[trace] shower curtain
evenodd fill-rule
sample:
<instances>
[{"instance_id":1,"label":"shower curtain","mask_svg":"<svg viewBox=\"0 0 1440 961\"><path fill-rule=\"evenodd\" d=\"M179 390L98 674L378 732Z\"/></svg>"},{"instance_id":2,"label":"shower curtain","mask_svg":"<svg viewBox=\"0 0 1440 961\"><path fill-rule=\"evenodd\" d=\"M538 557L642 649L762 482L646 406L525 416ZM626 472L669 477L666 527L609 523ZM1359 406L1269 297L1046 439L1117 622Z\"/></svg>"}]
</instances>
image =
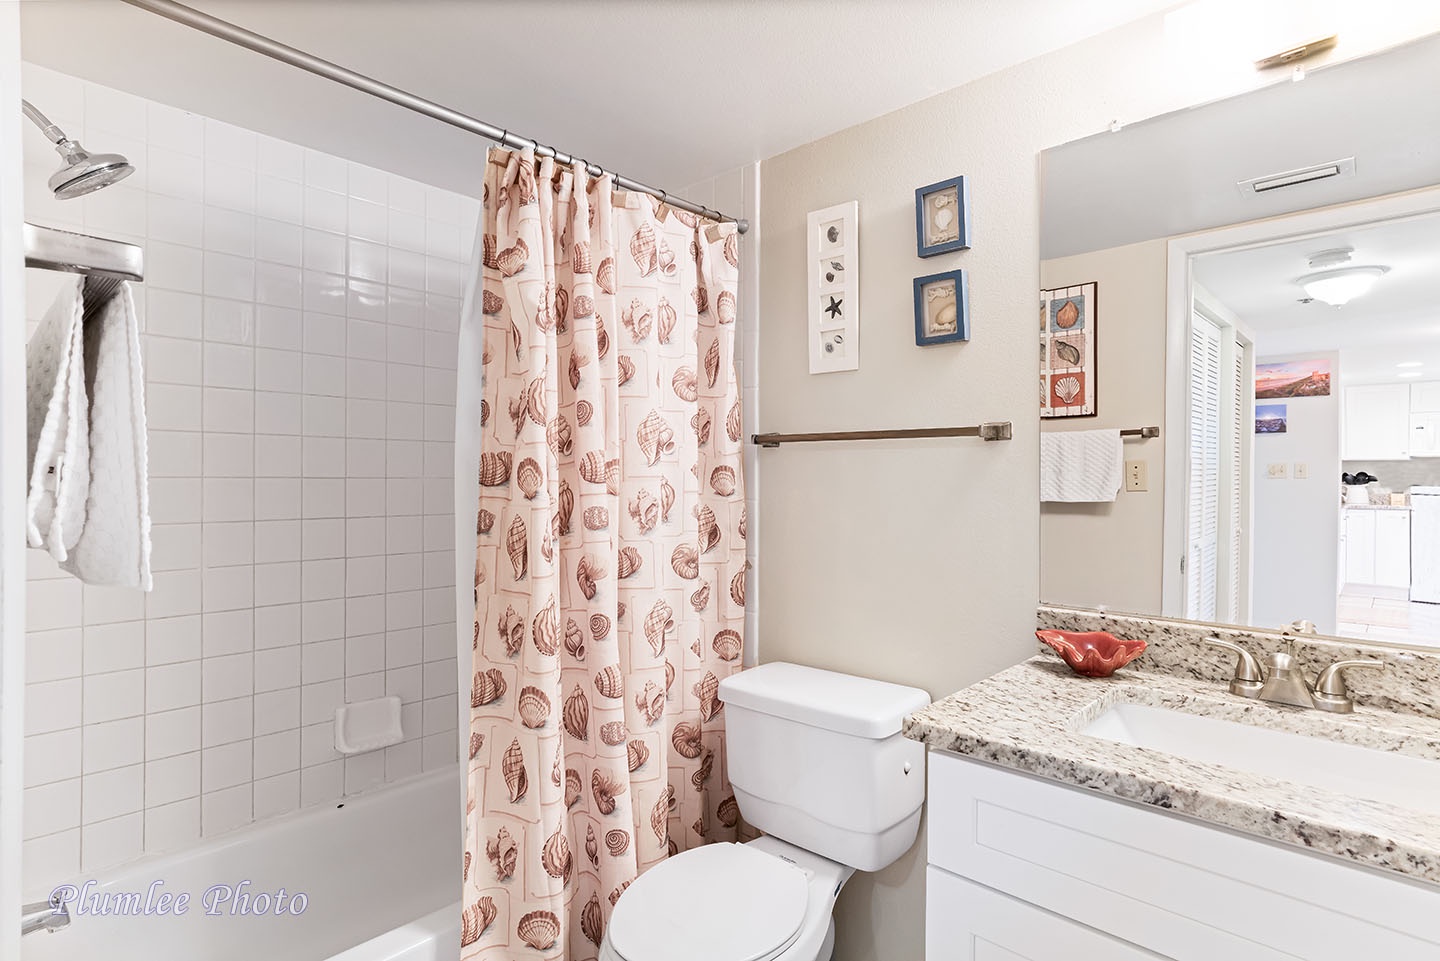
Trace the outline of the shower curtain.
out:
<instances>
[{"instance_id":1,"label":"shower curtain","mask_svg":"<svg viewBox=\"0 0 1440 961\"><path fill-rule=\"evenodd\" d=\"M487 162L476 302L484 315L483 369L468 782L462 911L462 958L595 958L615 901L639 873L682 849L735 836L739 808L728 786L719 681L740 667L746 571L740 397L733 364L738 276L736 225L711 223L643 194L616 191L611 181L523 152L493 149Z\"/></svg>"}]
</instances>

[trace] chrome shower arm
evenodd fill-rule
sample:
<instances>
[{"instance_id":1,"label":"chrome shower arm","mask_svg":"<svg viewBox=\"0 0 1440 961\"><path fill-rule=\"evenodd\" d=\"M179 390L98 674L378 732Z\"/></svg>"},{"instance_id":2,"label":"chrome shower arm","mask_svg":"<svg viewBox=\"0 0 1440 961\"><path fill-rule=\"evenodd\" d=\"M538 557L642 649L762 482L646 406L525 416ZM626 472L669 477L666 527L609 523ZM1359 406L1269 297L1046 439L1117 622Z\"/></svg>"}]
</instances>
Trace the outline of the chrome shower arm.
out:
<instances>
[{"instance_id":1,"label":"chrome shower arm","mask_svg":"<svg viewBox=\"0 0 1440 961\"><path fill-rule=\"evenodd\" d=\"M114 183L133 173L134 167L121 154L90 154L76 141L70 138L27 100L22 99L22 111L42 132L51 142L63 161L62 169L49 178L48 184L58 200L72 199Z\"/></svg>"},{"instance_id":2,"label":"chrome shower arm","mask_svg":"<svg viewBox=\"0 0 1440 961\"><path fill-rule=\"evenodd\" d=\"M52 143L59 145L69 139L60 128L51 121L28 101L22 99L22 110L26 116L40 128L44 134Z\"/></svg>"}]
</instances>

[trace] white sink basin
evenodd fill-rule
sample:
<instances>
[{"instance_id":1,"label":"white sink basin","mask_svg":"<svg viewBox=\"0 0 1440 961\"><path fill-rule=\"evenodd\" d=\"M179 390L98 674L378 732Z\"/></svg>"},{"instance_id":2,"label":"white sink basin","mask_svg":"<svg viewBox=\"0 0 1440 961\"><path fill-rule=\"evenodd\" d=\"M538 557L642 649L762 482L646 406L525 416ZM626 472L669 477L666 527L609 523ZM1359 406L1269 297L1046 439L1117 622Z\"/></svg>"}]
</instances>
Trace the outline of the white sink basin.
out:
<instances>
[{"instance_id":1,"label":"white sink basin","mask_svg":"<svg viewBox=\"0 0 1440 961\"><path fill-rule=\"evenodd\" d=\"M1188 714L1155 707L1122 703L1113 705L1079 732L1085 735L1154 750L1193 760L1300 784L1440 816L1440 761L1423 759L1209 717Z\"/></svg>"}]
</instances>

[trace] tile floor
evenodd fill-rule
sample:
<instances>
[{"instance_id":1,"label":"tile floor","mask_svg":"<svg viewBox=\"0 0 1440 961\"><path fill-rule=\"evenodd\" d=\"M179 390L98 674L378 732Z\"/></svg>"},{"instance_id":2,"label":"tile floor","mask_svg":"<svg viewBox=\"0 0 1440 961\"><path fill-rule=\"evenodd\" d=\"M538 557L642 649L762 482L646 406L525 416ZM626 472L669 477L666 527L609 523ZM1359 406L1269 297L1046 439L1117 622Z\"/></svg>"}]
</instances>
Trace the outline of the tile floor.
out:
<instances>
[{"instance_id":1,"label":"tile floor","mask_svg":"<svg viewBox=\"0 0 1440 961\"><path fill-rule=\"evenodd\" d=\"M1440 604L1416 603L1401 599L1394 599L1355 594L1341 594L1338 605L1338 631L1339 635L1434 648L1440 648Z\"/></svg>"}]
</instances>

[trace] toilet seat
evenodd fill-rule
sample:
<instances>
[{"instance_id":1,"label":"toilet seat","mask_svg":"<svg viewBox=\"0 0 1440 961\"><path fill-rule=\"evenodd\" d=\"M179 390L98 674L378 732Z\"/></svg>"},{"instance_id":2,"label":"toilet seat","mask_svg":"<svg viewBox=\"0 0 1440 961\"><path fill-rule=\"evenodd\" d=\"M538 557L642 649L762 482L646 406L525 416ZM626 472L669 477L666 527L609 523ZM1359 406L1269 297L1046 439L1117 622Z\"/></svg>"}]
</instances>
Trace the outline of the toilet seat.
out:
<instances>
[{"instance_id":1,"label":"toilet seat","mask_svg":"<svg viewBox=\"0 0 1440 961\"><path fill-rule=\"evenodd\" d=\"M694 849L665 860L633 882L617 903L607 930L607 941L623 961L671 961L680 956L690 961L769 961L788 949L799 937L809 898L807 872L791 863L741 844L721 843Z\"/></svg>"}]
</instances>

